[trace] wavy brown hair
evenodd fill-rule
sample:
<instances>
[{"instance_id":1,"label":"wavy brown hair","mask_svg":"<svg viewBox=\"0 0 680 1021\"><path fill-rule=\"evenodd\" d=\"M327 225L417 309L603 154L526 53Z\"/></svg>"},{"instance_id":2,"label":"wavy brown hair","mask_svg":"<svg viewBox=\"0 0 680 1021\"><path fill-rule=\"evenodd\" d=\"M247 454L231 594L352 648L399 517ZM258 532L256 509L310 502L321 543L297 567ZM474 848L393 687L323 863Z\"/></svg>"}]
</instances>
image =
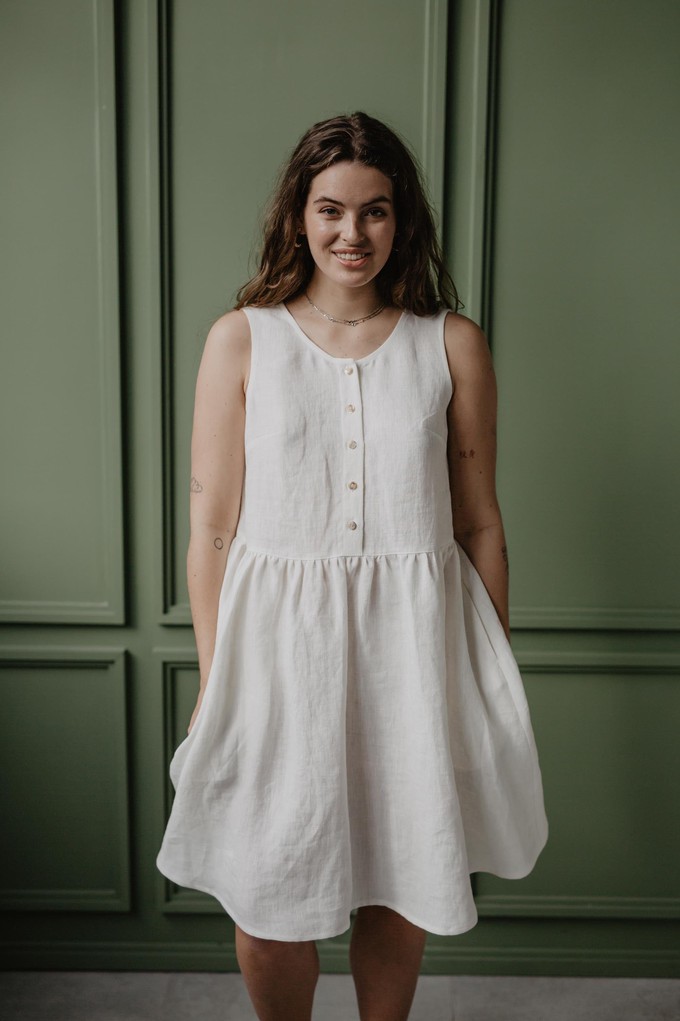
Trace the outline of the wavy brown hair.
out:
<instances>
[{"instance_id":1,"label":"wavy brown hair","mask_svg":"<svg viewBox=\"0 0 680 1021\"><path fill-rule=\"evenodd\" d=\"M464 306L444 263L435 228L433 211L428 200L417 160L407 145L384 123L360 111L317 122L305 133L280 171L276 187L265 214L262 247L257 273L237 293L236 310L248 305L268 307L290 300L305 290L312 276L315 265L305 239L300 248L295 246L312 178L337 162L350 161L377 168L392 181L396 224L395 247L376 279L380 300L388 305L420 315L430 315L445 307L455 311Z\"/></svg>"}]
</instances>

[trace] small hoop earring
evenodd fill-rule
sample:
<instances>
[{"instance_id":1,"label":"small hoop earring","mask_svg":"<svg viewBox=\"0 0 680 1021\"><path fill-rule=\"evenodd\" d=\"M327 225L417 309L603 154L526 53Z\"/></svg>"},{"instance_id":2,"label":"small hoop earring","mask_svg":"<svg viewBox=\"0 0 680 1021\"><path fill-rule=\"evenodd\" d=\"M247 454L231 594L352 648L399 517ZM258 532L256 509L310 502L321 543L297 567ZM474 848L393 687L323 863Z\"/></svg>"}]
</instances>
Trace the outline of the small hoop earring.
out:
<instances>
[{"instance_id":1,"label":"small hoop earring","mask_svg":"<svg viewBox=\"0 0 680 1021\"><path fill-rule=\"evenodd\" d=\"M295 244L294 242L294 247L299 249L300 248L302 247L302 242L296 239ZM299 238L300 236L298 233L297 237Z\"/></svg>"}]
</instances>

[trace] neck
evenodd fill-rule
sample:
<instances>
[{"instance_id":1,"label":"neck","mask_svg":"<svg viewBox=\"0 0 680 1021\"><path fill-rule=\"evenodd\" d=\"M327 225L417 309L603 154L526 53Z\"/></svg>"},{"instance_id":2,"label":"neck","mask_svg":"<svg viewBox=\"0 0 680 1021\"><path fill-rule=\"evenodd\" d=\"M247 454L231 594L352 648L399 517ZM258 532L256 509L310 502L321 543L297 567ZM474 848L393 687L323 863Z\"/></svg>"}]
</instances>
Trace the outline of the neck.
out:
<instances>
[{"instance_id":1,"label":"neck","mask_svg":"<svg viewBox=\"0 0 680 1021\"><path fill-rule=\"evenodd\" d=\"M361 318L373 312L381 303L377 289L372 282L362 287L348 288L327 280L318 280L313 278L305 291L314 304L335 317L349 320Z\"/></svg>"}]
</instances>

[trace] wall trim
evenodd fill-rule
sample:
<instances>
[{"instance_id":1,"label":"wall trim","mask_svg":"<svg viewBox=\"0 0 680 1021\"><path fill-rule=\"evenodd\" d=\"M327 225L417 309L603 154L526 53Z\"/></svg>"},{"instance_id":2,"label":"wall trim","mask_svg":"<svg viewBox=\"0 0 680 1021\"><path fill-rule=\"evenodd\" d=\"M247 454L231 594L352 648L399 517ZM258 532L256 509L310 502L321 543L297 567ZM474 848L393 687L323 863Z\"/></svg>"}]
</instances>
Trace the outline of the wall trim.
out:
<instances>
[{"instance_id":1,"label":"wall trim","mask_svg":"<svg viewBox=\"0 0 680 1021\"><path fill-rule=\"evenodd\" d=\"M471 194L468 261L471 268L471 287L473 298L473 311L478 313L480 323L488 334L490 347L493 352L493 263L497 168L498 103L499 99L500 30L502 11L500 0L474 0L475 14L474 48L476 73L473 87L475 100L473 123L473 153L486 175L480 170ZM650 608L638 607L622 608L594 606L589 607L510 605L510 626L519 629L578 629L653 630L680 631L680 613L677 608L661 607Z\"/></svg>"},{"instance_id":2,"label":"wall trim","mask_svg":"<svg viewBox=\"0 0 680 1021\"><path fill-rule=\"evenodd\" d=\"M515 652L515 657L521 670L527 673L597 673L674 674L680 672L680 652L636 652L622 651L618 652L586 650L554 650L550 651L527 650Z\"/></svg>"},{"instance_id":3,"label":"wall trim","mask_svg":"<svg viewBox=\"0 0 680 1021\"><path fill-rule=\"evenodd\" d=\"M159 336L157 352L159 369L157 410L160 427L158 446L161 468L159 480L162 497L157 516L160 526L161 597L158 614L160 623L166 626L191 627L192 621L189 602L177 602L176 586L177 556L173 541L176 529L175 499L174 430L172 403L175 383L172 373L173 358L172 287L172 168L170 131L172 103L171 86L170 27L171 9L167 0L147 0L149 40L149 78L148 115L156 141L150 153L149 194L158 211L157 223L153 227L151 243L155 240L160 254L156 265L159 318L153 335ZM446 115L448 0L425 0L422 94L422 164L441 235L444 203Z\"/></svg>"},{"instance_id":4,"label":"wall trim","mask_svg":"<svg viewBox=\"0 0 680 1021\"><path fill-rule=\"evenodd\" d=\"M422 975L514 975L675 978L680 976L680 950L627 950L623 948L605 949L586 945L578 947L496 946L461 946L458 937L451 937L451 943L426 945L421 970ZM56 970L90 969L143 971L152 970L235 972L239 970L233 940L218 941L87 941L19 941L0 944L6 967L13 969ZM348 950L345 942L319 941L318 947L322 973L349 974Z\"/></svg>"},{"instance_id":5,"label":"wall trim","mask_svg":"<svg viewBox=\"0 0 680 1021\"><path fill-rule=\"evenodd\" d=\"M438 227L441 240L444 193L447 69L448 0L425 0L425 25L422 124L422 163L428 183L432 204L438 218Z\"/></svg>"},{"instance_id":6,"label":"wall trim","mask_svg":"<svg viewBox=\"0 0 680 1021\"><path fill-rule=\"evenodd\" d=\"M169 819L174 796L172 784L169 774L169 765L175 750L178 745L175 736L177 729L176 702L176 673L180 668L194 668L198 674L199 666L196 649L188 647L180 648L154 647L153 654L156 664L157 682L160 692L162 736L159 769L161 773L162 792L162 825L164 830ZM156 869L156 888L158 892L158 906L163 913L197 913L204 914L225 913L218 901L209 895L196 890L183 888L171 881ZM156 842L160 849L162 832Z\"/></svg>"},{"instance_id":7,"label":"wall trim","mask_svg":"<svg viewBox=\"0 0 680 1021\"><path fill-rule=\"evenodd\" d=\"M116 830L118 835L117 858L118 886L110 888L64 889L55 888L33 889L0 889L0 907L5 910L24 911L129 912L131 908L130 825L130 771L129 762L127 650L122 647L88 646L31 646L4 646L0 651L0 667L27 668L38 666L47 666L56 670L67 669L74 670L92 667L106 671L108 681L119 690L118 719L110 722L118 726L119 740L116 749L115 775L119 781L118 799L120 807Z\"/></svg>"},{"instance_id":8,"label":"wall trim","mask_svg":"<svg viewBox=\"0 0 680 1021\"><path fill-rule=\"evenodd\" d=\"M520 629L578 629L653 630L676 631L680 630L680 613L676 610L665 608L652 609L634 608L581 607L577 608L534 606L516 606L510 608L510 619L511 627Z\"/></svg>"},{"instance_id":9,"label":"wall trim","mask_svg":"<svg viewBox=\"0 0 680 1021\"><path fill-rule=\"evenodd\" d=\"M104 598L100 600L0 600L0 620L8 623L92 625L125 625L122 423L121 414L121 330L119 300L119 249L116 114L116 81L114 7L112 0L90 0L91 32L94 66L92 99L93 141L95 152L95 206L98 289L98 327L93 338L99 356L100 430L100 480L103 514L101 546L104 570Z\"/></svg>"},{"instance_id":10,"label":"wall trim","mask_svg":"<svg viewBox=\"0 0 680 1021\"><path fill-rule=\"evenodd\" d=\"M508 916L602 918L680 919L680 897L657 897L561 896L481 895L474 898L479 915L502 917Z\"/></svg>"},{"instance_id":11,"label":"wall trim","mask_svg":"<svg viewBox=\"0 0 680 1021\"><path fill-rule=\"evenodd\" d=\"M680 896L654 897L578 895L475 894L475 903L480 916L519 917L646 919L680 919ZM643 684L645 675L680 676L680 651L662 653L590 651L583 650L571 651L560 650L544 651L525 650L514 653L522 674L578 675L593 674L639 675Z\"/></svg>"},{"instance_id":12,"label":"wall trim","mask_svg":"<svg viewBox=\"0 0 680 1021\"><path fill-rule=\"evenodd\" d=\"M489 204L492 147L494 141L496 41L497 0L465 0L452 6L449 30L449 57L457 52L459 65L448 68L450 81L447 87L445 196L446 260L464 302L465 314L487 330L488 311L487 307L491 210ZM457 31L464 42L458 51Z\"/></svg>"}]
</instances>

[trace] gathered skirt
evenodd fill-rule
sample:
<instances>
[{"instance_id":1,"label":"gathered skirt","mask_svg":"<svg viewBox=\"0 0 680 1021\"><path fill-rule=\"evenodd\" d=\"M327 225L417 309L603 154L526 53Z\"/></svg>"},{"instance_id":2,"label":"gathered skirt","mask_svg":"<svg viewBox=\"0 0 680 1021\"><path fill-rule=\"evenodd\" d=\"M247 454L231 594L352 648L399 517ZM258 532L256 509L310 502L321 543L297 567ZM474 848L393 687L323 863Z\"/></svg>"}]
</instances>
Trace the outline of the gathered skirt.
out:
<instances>
[{"instance_id":1,"label":"gathered skirt","mask_svg":"<svg viewBox=\"0 0 680 1021\"><path fill-rule=\"evenodd\" d=\"M348 930L352 908L382 903L433 934L451 935L470 930L478 921L469 875L479 870L512 880L530 873L548 836L539 761L523 684L511 647L483 581L457 540L430 552L297 559L251 549L238 533L232 541L220 595L215 652L203 700L192 730L175 751L168 768L175 795L156 866L176 884L212 894L242 930L263 938L293 941L328 938Z\"/></svg>"}]
</instances>

